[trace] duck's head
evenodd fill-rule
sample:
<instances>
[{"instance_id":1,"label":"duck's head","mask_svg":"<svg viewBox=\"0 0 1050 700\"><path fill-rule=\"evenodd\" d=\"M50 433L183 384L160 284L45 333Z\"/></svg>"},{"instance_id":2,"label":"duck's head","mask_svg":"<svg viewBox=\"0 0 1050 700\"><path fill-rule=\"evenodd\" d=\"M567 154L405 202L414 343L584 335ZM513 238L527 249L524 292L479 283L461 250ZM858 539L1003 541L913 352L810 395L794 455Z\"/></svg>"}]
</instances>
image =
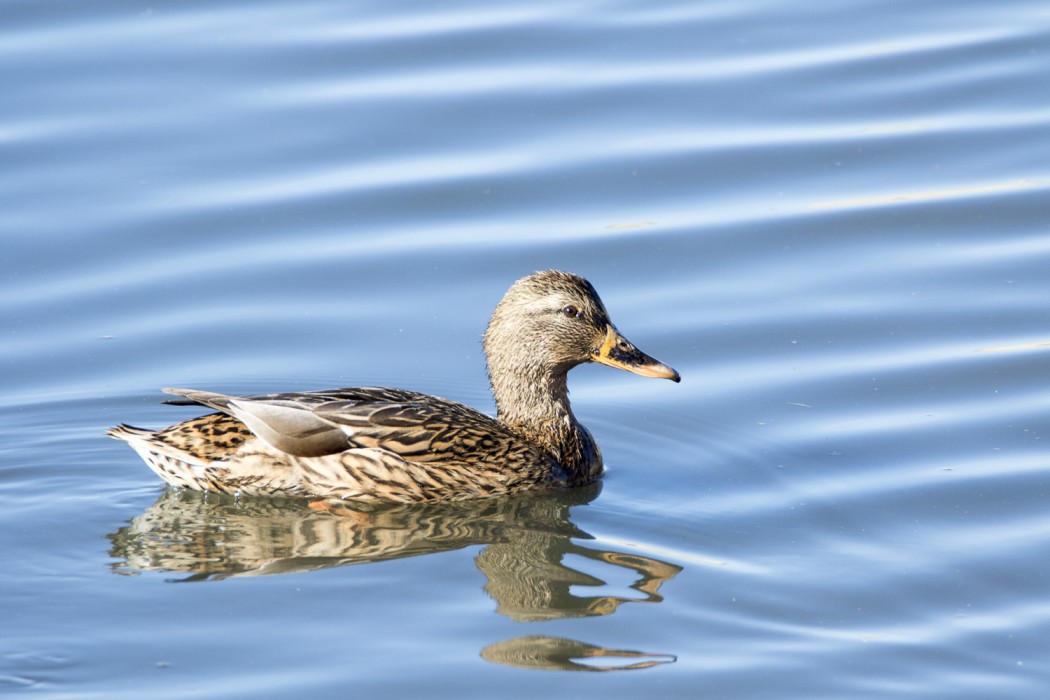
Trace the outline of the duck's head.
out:
<instances>
[{"instance_id":1,"label":"duck's head","mask_svg":"<svg viewBox=\"0 0 1050 700\"><path fill-rule=\"evenodd\" d=\"M485 334L484 343L492 378L505 368L514 367L536 378L551 374L563 376L571 368L586 362L596 362L645 376L680 381L679 373L638 349L617 330L593 286L586 279L573 274L551 270L532 274L513 283L495 310Z\"/></svg>"}]
</instances>

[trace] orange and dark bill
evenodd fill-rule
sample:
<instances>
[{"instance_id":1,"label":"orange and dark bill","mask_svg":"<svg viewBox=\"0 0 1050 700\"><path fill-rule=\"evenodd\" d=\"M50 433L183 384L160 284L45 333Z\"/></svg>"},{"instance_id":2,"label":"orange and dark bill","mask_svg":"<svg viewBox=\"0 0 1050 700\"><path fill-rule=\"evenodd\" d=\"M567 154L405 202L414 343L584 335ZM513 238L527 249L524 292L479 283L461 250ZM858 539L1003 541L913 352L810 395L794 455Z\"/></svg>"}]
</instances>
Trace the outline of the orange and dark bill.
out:
<instances>
[{"instance_id":1,"label":"orange and dark bill","mask_svg":"<svg viewBox=\"0 0 1050 700\"><path fill-rule=\"evenodd\" d=\"M645 377L670 379L676 382L680 382L680 376L678 372L641 351L620 334L614 326L608 325L606 336L601 346L593 352L593 361L613 367L629 371Z\"/></svg>"}]
</instances>

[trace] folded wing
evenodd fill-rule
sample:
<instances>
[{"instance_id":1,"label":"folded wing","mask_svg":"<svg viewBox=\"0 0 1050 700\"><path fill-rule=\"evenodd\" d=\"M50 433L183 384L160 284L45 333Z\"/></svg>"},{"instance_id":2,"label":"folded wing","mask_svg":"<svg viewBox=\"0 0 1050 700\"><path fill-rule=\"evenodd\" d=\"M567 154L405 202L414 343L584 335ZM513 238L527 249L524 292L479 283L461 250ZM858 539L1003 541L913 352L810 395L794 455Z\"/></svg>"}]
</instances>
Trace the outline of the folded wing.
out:
<instances>
[{"instance_id":1,"label":"folded wing","mask_svg":"<svg viewBox=\"0 0 1050 700\"><path fill-rule=\"evenodd\" d=\"M187 389L169 389L165 391L237 418L254 434L278 450L299 457L318 457L356 448L378 448L413 462L458 462L483 453L488 459L535 448L524 444L495 420L462 404L414 392L385 388L358 387L348 389L238 397Z\"/></svg>"}]
</instances>

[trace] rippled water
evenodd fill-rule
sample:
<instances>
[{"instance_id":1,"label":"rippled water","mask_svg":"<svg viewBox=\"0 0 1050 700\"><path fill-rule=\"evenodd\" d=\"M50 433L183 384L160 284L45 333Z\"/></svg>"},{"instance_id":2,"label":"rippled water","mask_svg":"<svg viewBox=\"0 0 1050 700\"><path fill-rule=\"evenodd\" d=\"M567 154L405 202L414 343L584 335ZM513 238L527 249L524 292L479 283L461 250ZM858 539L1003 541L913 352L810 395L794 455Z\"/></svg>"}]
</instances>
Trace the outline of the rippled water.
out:
<instances>
[{"instance_id":1,"label":"rippled water","mask_svg":"<svg viewBox=\"0 0 1050 700\"><path fill-rule=\"evenodd\" d=\"M1050 13L1040 2L668 3L291 3L5 3L0 31L0 231L0 369L0 554L0 693L42 697L238 697L409 693L448 697L848 697L1043 698L1050 678L1045 645L1050 637L1050 459L1043 439L1050 413L1050 90ZM600 442L610 472L600 488L469 504L315 513L298 502L166 492L133 452L101 434L116 421L159 427L192 414L160 403L162 385L243 393L381 383L441 394L492 411L478 342L489 313L511 280L549 266L590 277L623 333L683 374L681 386L587 366L570 376L575 410Z\"/></svg>"}]
</instances>

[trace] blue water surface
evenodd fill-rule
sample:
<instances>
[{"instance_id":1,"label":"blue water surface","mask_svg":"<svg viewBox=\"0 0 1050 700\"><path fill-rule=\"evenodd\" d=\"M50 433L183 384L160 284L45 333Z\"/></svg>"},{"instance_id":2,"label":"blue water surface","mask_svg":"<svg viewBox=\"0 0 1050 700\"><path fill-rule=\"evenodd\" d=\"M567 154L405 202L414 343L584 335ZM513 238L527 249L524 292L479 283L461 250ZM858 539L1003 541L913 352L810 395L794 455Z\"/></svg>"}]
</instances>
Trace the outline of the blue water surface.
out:
<instances>
[{"instance_id":1,"label":"blue water surface","mask_svg":"<svg viewBox=\"0 0 1050 700\"><path fill-rule=\"evenodd\" d=\"M55 698L422 697L1043 698L1050 683L1050 460L1047 443L1050 384L1050 8L1039 2L679 2L357 3L269 0L164 3L10 1L0 4L0 241L0 557L0 695ZM161 404L165 385L245 393L380 384L433 392L492 411L479 339L492 309L512 280L547 267L588 276L624 335L683 374L680 386L588 365L569 376L575 411L601 444L609 472L599 487L454 505L380 508L354 518L312 511L299 501L168 492L128 448L103 436L118 421L158 428L195 412Z\"/></svg>"}]
</instances>

